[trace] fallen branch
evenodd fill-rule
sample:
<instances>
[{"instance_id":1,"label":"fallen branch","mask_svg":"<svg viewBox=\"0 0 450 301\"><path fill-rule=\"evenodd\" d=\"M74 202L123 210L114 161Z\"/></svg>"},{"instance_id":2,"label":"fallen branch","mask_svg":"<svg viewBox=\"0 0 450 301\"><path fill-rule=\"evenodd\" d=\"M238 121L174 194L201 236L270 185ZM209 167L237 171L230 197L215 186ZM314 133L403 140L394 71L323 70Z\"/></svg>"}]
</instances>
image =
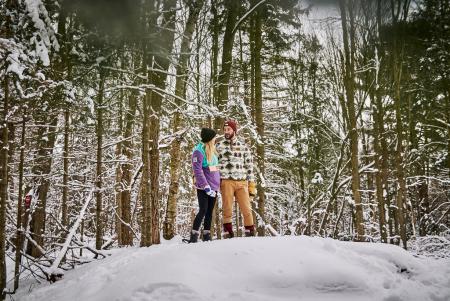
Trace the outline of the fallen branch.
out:
<instances>
[{"instance_id":1,"label":"fallen branch","mask_svg":"<svg viewBox=\"0 0 450 301\"><path fill-rule=\"evenodd\" d=\"M64 274L63 270L59 268L60 263L64 258L69 248L71 242L80 224L84 217L84 215L89 204L92 199L93 190L91 190L84 204L76 221L72 227L67 237L61 250L58 254L52 265L47 271L47 277L50 282L54 282L62 277Z\"/></svg>"}]
</instances>

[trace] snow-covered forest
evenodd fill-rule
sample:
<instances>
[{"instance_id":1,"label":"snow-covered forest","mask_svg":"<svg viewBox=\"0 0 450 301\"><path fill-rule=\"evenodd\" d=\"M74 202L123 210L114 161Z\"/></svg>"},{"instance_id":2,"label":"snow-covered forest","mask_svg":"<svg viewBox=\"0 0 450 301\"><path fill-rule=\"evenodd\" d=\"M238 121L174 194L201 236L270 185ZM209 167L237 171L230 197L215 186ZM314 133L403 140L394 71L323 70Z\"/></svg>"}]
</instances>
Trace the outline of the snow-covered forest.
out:
<instances>
[{"instance_id":1,"label":"snow-covered forest","mask_svg":"<svg viewBox=\"0 0 450 301\"><path fill-rule=\"evenodd\" d=\"M239 133L252 148L257 191L251 203L258 236L308 236L347 241L393 244L419 255L450 258L450 0L123 0L0 0L0 281L3 299L13 298L21 283L57 281L74 268L124 251L116 248L154 246L188 237L198 206L192 175L191 155L203 126L222 132L224 119L233 118L239 123ZM213 212L213 240L222 240L222 209L219 203ZM237 207L232 220L237 236L243 236L243 219Z\"/></svg>"}]
</instances>

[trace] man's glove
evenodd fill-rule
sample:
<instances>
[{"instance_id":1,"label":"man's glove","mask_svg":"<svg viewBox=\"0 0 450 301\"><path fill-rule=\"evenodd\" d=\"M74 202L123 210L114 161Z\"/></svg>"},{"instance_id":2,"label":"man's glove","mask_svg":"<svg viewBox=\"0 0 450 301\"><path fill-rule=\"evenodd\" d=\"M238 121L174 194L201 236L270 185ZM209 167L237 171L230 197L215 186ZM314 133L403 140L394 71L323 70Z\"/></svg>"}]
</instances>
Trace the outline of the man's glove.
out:
<instances>
[{"instance_id":1,"label":"man's glove","mask_svg":"<svg viewBox=\"0 0 450 301\"><path fill-rule=\"evenodd\" d=\"M213 197L213 198L216 197L216 192L213 190L211 190L210 186L206 186L204 189L204 190L208 196Z\"/></svg>"},{"instance_id":2,"label":"man's glove","mask_svg":"<svg viewBox=\"0 0 450 301\"><path fill-rule=\"evenodd\" d=\"M249 195L253 197L256 196L257 191L256 188L256 183L252 181L249 181L248 183L248 187Z\"/></svg>"}]
</instances>

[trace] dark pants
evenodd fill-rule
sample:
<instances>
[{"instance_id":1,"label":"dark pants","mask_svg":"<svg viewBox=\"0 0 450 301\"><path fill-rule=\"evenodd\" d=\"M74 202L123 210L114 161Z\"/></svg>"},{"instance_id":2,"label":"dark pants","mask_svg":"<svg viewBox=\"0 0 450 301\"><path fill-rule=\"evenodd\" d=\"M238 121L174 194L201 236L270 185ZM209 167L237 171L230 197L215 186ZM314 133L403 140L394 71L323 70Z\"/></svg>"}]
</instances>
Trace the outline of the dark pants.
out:
<instances>
[{"instance_id":1,"label":"dark pants","mask_svg":"<svg viewBox=\"0 0 450 301\"><path fill-rule=\"evenodd\" d=\"M193 230L199 231L203 218L205 219L204 222L204 230L211 230L212 215L216 200L216 198L211 197L207 195L205 191L197 189L197 194L199 205L199 211L196 216L194 220L193 226Z\"/></svg>"}]
</instances>

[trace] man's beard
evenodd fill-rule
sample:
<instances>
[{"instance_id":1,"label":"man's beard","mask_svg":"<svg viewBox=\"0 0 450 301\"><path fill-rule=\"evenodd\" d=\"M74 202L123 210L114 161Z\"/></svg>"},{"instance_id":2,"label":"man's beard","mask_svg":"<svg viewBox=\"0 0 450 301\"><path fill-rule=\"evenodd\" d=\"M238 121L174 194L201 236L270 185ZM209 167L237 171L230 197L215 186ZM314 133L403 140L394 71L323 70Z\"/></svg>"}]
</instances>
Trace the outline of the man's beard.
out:
<instances>
[{"instance_id":1,"label":"man's beard","mask_svg":"<svg viewBox=\"0 0 450 301\"><path fill-rule=\"evenodd\" d=\"M227 134L224 134L225 139L230 140L234 137L234 133L230 134L226 133Z\"/></svg>"}]
</instances>

